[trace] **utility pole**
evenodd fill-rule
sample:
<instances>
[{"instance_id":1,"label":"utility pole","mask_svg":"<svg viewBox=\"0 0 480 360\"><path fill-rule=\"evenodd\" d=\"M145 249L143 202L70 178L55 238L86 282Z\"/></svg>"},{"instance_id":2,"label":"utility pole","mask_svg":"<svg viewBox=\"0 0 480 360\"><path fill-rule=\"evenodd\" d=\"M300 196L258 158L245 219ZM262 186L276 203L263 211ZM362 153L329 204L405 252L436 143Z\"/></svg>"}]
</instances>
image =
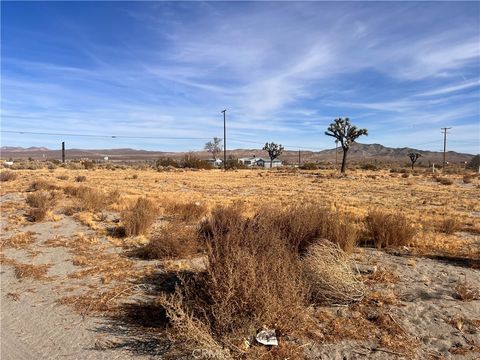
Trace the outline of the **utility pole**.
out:
<instances>
[{"instance_id":1,"label":"utility pole","mask_svg":"<svg viewBox=\"0 0 480 360\"><path fill-rule=\"evenodd\" d=\"M452 128L450 127L448 128L444 127L446 128L441 128L444 134L444 140L443 157L443 171L445 174L446 168L446 150L447 132L448 130Z\"/></svg>"},{"instance_id":2,"label":"utility pole","mask_svg":"<svg viewBox=\"0 0 480 360\"><path fill-rule=\"evenodd\" d=\"M298 153L298 164L300 165L298 165L300 169L301 163L301 151L299 148Z\"/></svg>"},{"instance_id":3,"label":"utility pole","mask_svg":"<svg viewBox=\"0 0 480 360\"><path fill-rule=\"evenodd\" d=\"M226 109L220 112L223 113L224 127L224 140L223 138L224 144L224 169L226 172L227 168L227 163L226 150L227 146L226 131Z\"/></svg>"},{"instance_id":4,"label":"utility pole","mask_svg":"<svg viewBox=\"0 0 480 360\"><path fill-rule=\"evenodd\" d=\"M65 163L65 142L62 142L62 163Z\"/></svg>"}]
</instances>

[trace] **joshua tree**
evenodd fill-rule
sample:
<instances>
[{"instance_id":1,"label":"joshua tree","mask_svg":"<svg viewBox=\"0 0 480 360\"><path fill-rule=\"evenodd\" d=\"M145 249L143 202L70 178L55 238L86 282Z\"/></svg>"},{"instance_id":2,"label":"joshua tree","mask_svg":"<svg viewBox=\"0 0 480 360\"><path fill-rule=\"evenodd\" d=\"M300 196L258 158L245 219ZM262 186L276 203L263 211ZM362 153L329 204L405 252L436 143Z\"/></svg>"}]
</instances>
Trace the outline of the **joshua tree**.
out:
<instances>
[{"instance_id":1,"label":"joshua tree","mask_svg":"<svg viewBox=\"0 0 480 360\"><path fill-rule=\"evenodd\" d=\"M325 135L333 137L337 139L340 143L342 147L343 152L343 156L341 169L341 173L344 173L346 169L347 154L351 144L359 137L363 135L368 135L368 129L357 129L357 127L350 124L349 117L345 118L339 118L335 119L333 123L330 124L325 134Z\"/></svg>"},{"instance_id":2,"label":"joshua tree","mask_svg":"<svg viewBox=\"0 0 480 360\"><path fill-rule=\"evenodd\" d=\"M418 159L418 158L422 156L420 153L416 152L410 152L408 155L410 159L411 163L411 168L413 172L414 169L414 165Z\"/></svg>"},{"instance_id":3,"label":"joshua tree","mask_svg":"<svg viewBox=\"0 0 480 360\"><path fill-rule=\"evenodd\" d=\"M263 148L262 150L267 151L269 155L270 159L270 168L272 168L273 162L273 160L279 157L285 148L280 144L272 143L274 142L270 143L267 142Z\"/></svg>"},{"instance_id":4,"label":"joshua tree","mask_svg":"<svg viewBox=\"0 0 480 360\"><path fill-rule=\"evenodd\" d=\"M222 148L221 141L222 143L222 139L215 137L214 136L213 140L206 143L204 149L205 150L208 152L212 153L212 155L215 161L217 159L217 155L221 152Z\"/></svg>"}]
</instances>

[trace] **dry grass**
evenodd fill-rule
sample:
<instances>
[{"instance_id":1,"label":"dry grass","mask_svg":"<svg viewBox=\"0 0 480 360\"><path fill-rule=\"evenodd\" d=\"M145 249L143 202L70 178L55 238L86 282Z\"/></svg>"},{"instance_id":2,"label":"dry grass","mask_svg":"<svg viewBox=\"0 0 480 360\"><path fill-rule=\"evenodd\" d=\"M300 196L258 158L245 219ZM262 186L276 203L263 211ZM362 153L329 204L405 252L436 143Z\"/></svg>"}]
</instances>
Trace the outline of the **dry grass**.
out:
<instances>
[{"instance_id":1,"label":"dry grass","mask_svg":"<svg viewBox=\"0 0 480 360\"><path fill-rule=\"evenodd\" d=\"M33 193L27 195L26 201L28 205L33 208L29 211L29 215L35 222L41 221L45 219L48 213L53 207L58 200L58 193L42 191Z\"/></svg>"},{"instance_id":2,"label":"dry grass","mask_svg":"<svg viewBox=\"0 0 480 360\"><path fill-rule=\"evenodd\" d=\"M0 249L10 248L23 249L27 248L31 245L36 242L35 236L35 232L27 231L29 232L24 232L18 233L4 240L1 240L0 245Z\"/></svg>"},{"instance_id":3,"label":"dry grass","mask_svg":"<svg viewBox=\"0 0 480 360\"><path fill-rule=\"evenodd\" d=\"M133 207L127 210L122 213L122 222L124 226L126 235L131 236L145 235L148 231L155 221L157 217L157 208L154 203L150 200L146 198L139 198Z\"/></svg>"},{"instance_id":4,"label":"dry grass","mask_svg":"<svg viewBox=\"0 0 480 360\"><path fill-rule=\"evenodd\" d=\"M20 279L28 278L32 278L36 280L44 280L48 278L47 274L49 269L51 265L47 264L41 265L23 264L19 264L15 266L15 276Z\"/></svg>"},{"instance_id":5,"label":"dry grass","mask_svg":"<svg viewBox=\"0 0 480 360\"><path fill-rule=\"evenodd\" d=\"M103 210L112 204L118 201L120 196L119 192L116 190L109 192L105 192L99 191L89 187L83 186L68 186L64 188L65 194L75 196L78 200L76 204L76 210L84 211L88 210L89 211L98 212Z\"/></svg>"},{"instance_id":6,"label":"dry grass","mask_svg":"<svg viewBox=\"0 0 480 360\"><path fill-rule=\"evenodd\" d=\"M477 288L472 287L467 281L461 281L456 285L454 289L455 291L455 297L463 301L467 301L480 300L480 290Z\"/></svg>"},{"instance_id":7,"label":"dry grass","mask_svg":"<svg viewBox=\"0 0 480 360\"><path fill-rule=\"evenodd\" d=\"M440 231L448 235L454 234L455 232L460 230L461 228L461 224L456 217L446 217L439 223L438 227L439 231Z\"/></svg>"},{"instance_id":8,"label":"dry grass","mask_svg":"<svg viewBox=\"0 0 480 360\"><path fill-rule=\"evenodd\" d=\"M227 208L213 210L215 220L210 223L209 232L203 232L203 236L208 233L207 252L207 268L205 273L184 280L182 288L178 288L174 297L161 299L173 324L174 334L181 339L187 338L199 345L217 348L218 343L225 344L229 350L234 352L239 348L227 345L241 342L243 338L251 336L261 326L274 327L282 333L294 333L306 325L309 286L304 277L298 255L290 250L278 231L273 231L264 224L241 218L236 210ZM229 219L221 213L237 214L237 218Z\"/></svg>"},{"instance_id":9,"label":"dry grass","mask_svg":"<svg viewBox=\"0 0 480 360\"><path fill-rule=\"evenodd\" d=\"M191 222L199 220L201 217L205 216L208 210L205 204L198 202L193 202L181 203L175 202L167 206L168 211L174 214L184 221Z\"/></svg>"},{"instance_id":10,"label":"dry grass","mask_svg":"<svg viewBox=\"0 0 480 360\"><path fill-rule=\"evenodd\" d=\"M311 288L311 295L313 302L321 304L347 304L359 301L364 297L364 286L352 269L353 265L347 254L337 245L327 241L320 241L309 247L306 255L303 260L303 264L305 269L305 275L309 281Z\"/></svg>"},{"instance_id":11,"label":"dry grass","mask_svg":"<svg viewBox=\"0 0 480 360\"><path fill-rule=\"evenodd\" d=\"M162 259L185 258L189 258L199 253L201 247L195 230L193 227L188 227L183 224L171 223L157 230L151 237L147 245L137 249L133 253L135 255L145 259Z\"/></svg>"},{"instance_id":12,"label":"dry grass","mask_svg":"<svg viewBox=\"0 0 480 360\"><path fill-rule=\"evenodd\" d=\"M17 174L11 171L1 171L0 174L0 182L4 182L16 180L17 178Z\"/></svg>"},{"instance_id":13,"label":"dry grass","mask_svg":"<svg viewBox=\"0 0 480 360\"><path fill-rule=\"evenodd\" d=\"M58 188L56 185L47 180L37 180L30 184L30 191L49 190L57 190Z\"/></svg>"},{"instance_id":14,"label":"dry grass","mask_svg":"<svg viewBox=\"0 0 480 360\"><path fill-rule=\"evenodd\" d=\"M405 246L409 245L416 233L416 231L409 220L402 213L388 213L378 210L371 210L365 220L365 223L367 231L367 235L369 239L373 240L374 244L378 249L383 248Z\"/></svg>"}]
</instances>

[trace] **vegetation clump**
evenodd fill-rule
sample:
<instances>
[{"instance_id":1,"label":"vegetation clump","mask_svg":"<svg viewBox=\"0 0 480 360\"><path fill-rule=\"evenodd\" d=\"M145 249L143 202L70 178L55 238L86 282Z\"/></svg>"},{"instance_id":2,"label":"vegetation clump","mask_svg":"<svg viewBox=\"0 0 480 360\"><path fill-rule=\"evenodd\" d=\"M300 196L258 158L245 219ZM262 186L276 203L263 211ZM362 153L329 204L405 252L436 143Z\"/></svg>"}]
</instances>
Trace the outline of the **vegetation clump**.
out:
<instances>
[{"instance_id":1,"label":"vegetation clump","mask_svg":"<svg viewBox=\"0 0 480 360\"><path fill-rule=\"evenodd\" d=\"M365 223L369 239L373 240L375 246L379 249L393 247L408 246L411 242L416 233L415 229L404 215L400 213L389 213L378 210L371 210L365 220Z\"/></svg>"},{"instance_id":2,"label":"vegetation clump","mask_svg":"<svg viewBox=\"0 0 480 360\"><path fill-rule=\"evenodd\" d=\"M151 200L142 197L138 199L133 207L127 210L122 213L122 222L124 226L126 235L131 236L145 235L153 224L157 216L157 210L155 204Z\"/></svg>"},{"instance_id":3,"label":"vegetation clump","mask_svg":"<svg viewBox=\"0 0 480 360\"><path fill-rule=\"evenodd\" d=\"M16 179L18 175L11 171L1 171L0 174L0 182L12 181Z\"/></svg>"}]
</instances>

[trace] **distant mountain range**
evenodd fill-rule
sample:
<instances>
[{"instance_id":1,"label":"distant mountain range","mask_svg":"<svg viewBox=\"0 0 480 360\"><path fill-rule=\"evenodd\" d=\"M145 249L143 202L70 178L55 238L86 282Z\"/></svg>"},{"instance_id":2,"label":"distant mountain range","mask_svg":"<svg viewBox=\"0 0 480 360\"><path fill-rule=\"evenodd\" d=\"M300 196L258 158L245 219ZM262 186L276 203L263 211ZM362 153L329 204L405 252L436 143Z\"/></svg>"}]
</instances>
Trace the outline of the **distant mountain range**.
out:
<instances>
[{"instance_id":1,"label":"distant mountain range","mask_svg":"<svg viewBox=\"0 0 480 360\"><path fill-rule=\"evenodd\" d=\"M408 152L419 152L422 156L419 161L440 163L443 159L443 152L427 151L409 148L392 148L377 144L366 144L354 143L349 152L349 160L356 162L408 162ZM138 150L126 148L122 149L102 149L98 150L66 149L66 159L84 159L99 160L108 155L109 160L120 161L147 160L170 157L174 159L181 159L187 152L169 152ZM5 159L24 159L31 158L39 160L44 159L61 159L61 150L53 150L43 147L32 147L26 148L5 146L0 148L0 158ZM335 149L329 149L316 152L310 151L301 151L301 162L335 162ZM265 151L258 149L236 149L227 151L228 156L232 155L236 157L268 157ZM475 155L448 151L446 160L455 164L468 161ZM298 151L285 151L280 158L284 161L294 163L298 162ZM194 153L200 158L206 159L210 157L207 152L199 151ZM341 160L341 148L338 148L338 159Z\"/></svg>"}]
</instances>

